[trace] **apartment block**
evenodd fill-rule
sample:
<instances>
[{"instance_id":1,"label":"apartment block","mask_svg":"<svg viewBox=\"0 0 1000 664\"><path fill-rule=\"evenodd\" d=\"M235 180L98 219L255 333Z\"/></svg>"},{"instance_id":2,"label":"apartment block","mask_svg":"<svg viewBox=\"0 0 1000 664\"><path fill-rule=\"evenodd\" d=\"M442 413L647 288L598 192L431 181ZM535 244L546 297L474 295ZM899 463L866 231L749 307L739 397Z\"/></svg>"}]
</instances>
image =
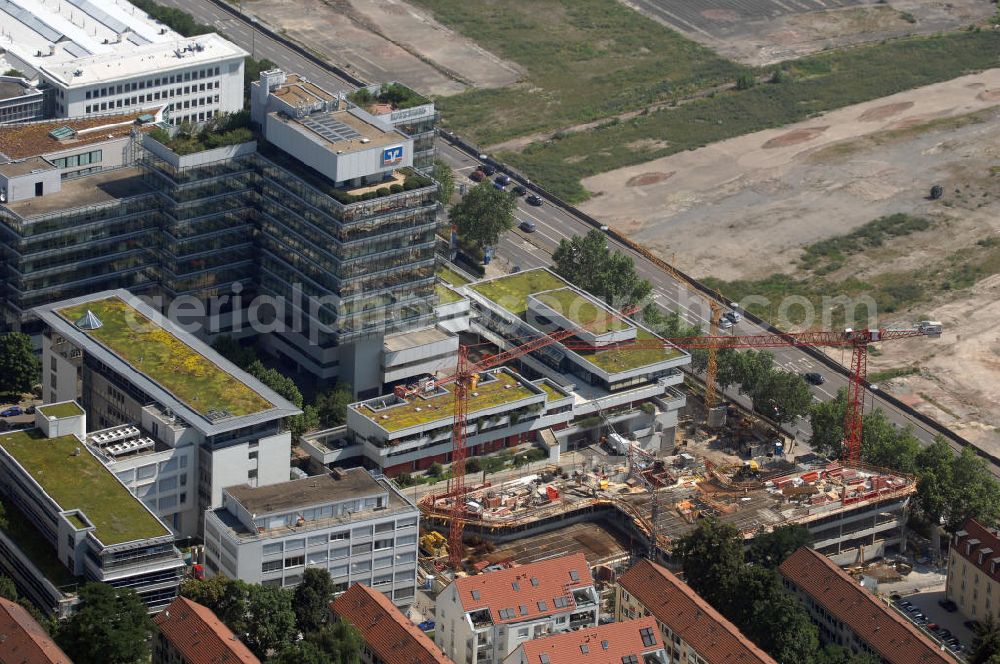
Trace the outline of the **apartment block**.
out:
<instances>
[{"instance_id":1,"label":"apartment block","mask_svg":"<svg viewBox=\"0 0 1000 664\"><path fill-rule=\"evenodd\" d=\"M134 589L152 613L161 609L176 598L185 563L174 545L174 535L148 507L135 497L84 442L85 412L73 401L40 407L36 412L34 429L0 435L0 493L10 510L9 518L14 524L0 538L0 565L41 609L58 616L71 610L76 586L89 580Z\"/></svg>"},{"instance_id":2,"label":"apartment block","mask_svg":"<svg viewBox=\"0 0 1000 664\"><path fill-rule=\"evenodd\" d=\"M358 630L364 642L361 661L365 664L386 664L398 662L409 664L453 664L450 660L426 634L416 626L383 594L361 583L355 583L333 601L330 606L332 618L347 621Z\"/></svg>"},{"instance_id":3,"label":"apartment block","mask_svg":"<svg viewBox=\"0 0 1000 664\"><path fill-rule=\"evenodd\" d=\"M185 597L179 597L153 619L157 629L153 638L152 664L260 664L260 661L210 609Z\"/></svg>"},{"instance_id":4,"label":"apartment block","mask_svg":"<svg viewBox=\"0 0 1000 664\"><path fill-rule=\"evenodd\" d=\"M516 650L503 660L505 664L579 664L584 663L605 664L669 664L675 660L670 659L653 618L648 617L551 635L525 642L518 646Z\"/></svg>"},{"instance_id":5,"label":"apartment block","mask_svg":"<svg viewBox=\"0 0 1000 664\"><path fill-rule=\"evenodd\" d=\"M435 641L447 655L460 664L499 664L523 642L563 631L594 628L598 625L600 614L599 598L590 569L583 554L574 554L533 563L456 579L439 594L436 603L436 620Z\"/></svg>"},{"instance_id":6,"label":"apartment block","mask_svg":"<svg viewBox=\"0 0 1000 664\"><path fill-rule=\"evenodd\" d=\"M855 654L867 654L889 664L943 664L955 661L919 629L892 609L887 603L875 596L828 558L808 547L801 547L779 566L785 588L802 602L819 628L821 641L840 645Z\"/></svg>"},{"instance_id":7,"label":"apartment block","mask_svg":"<svg viewBox=\"0 0 1000 664\"><path fill-rule=\"evenodd\" d=\"M221 505L224 487L248 484L260 486L285 482L290 478L290 435L283 420L302 411L125 290L98 293L41 307L35 311L45 326L43 337L43 399L48 402L78 400L88 412L87 448L134 494L159 515L177 536L195 536L201 531L203 510Z\"/></svg>"},{"instance_id":8,"label":"apartment block","mask_svg":"<svg viewBox=\"0 0 1000 664\"><path fill-rule=\"evenodd\" d=\"M969 619L983 621L989 617L1000 618L1000 536L995 529L987 528L974 519L970 519L953 535L949 551L946 590L946 597L957 604L960 612Z\"/></svg>"},{"instance_id":9,"label":"apartment block","mask_svg":"<svg viewBox=\"0 0 1000 664\"><path fill-rule=\"evenodd\" d=\"M695 664L777 664L774 660L742 634L738 628L666 568L647 560L641 560L619 577L616 590L615 617L618 622L639 619L654 619L667 655L666 662L680 662Z\"/></svg>"},{"instance_id":10,"label":"apartment block","mask_svg":"<svg viewBox=\"0 0 1000 664\"><path fill-rule=\"evenodd\" d=\"M360 582L390 597L396 605L407 606L413 602L416 582L419 509L385 477L355 468L264 487L236 486L224 490L222 506L206 512L204 529L207 571L210 575L221 574L253 583L291 588L301 581L304 570L310 566L326 568L332 576L337 594Z\"/></svg>"}]
</instances>

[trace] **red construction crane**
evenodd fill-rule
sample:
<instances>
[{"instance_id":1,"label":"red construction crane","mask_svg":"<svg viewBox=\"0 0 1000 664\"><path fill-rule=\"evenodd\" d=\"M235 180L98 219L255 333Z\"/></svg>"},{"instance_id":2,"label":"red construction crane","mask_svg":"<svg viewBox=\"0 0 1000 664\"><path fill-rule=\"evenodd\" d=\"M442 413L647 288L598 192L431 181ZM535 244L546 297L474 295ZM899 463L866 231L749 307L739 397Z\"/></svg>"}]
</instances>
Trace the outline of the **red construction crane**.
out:
<instances>
[{"instance_id":1,"label":"red construction crane","mask_svg":"<svg viewBox=\"0 0 1000 664\"><path fill-rule=\"evenodd\" d=\"M424 382L416 386L397 386L394 392L401 399L416 394L422 390L449 383L454 383L454 416L452 436L453 445L451 466L452 474L449 493L453 498L450 521L449 544L449 563L455 571L460 569L464 546L463 533L465 511L464 494L465 460L467 455L466 436L469 391L473 390L479 374L487 370L504 364L534 351L569 338L586 329L586 325L578 328L568 328L535 338L528 342L474 362L469 360L467 346L459 345L456 372L444 378ZM632 305L622 310L621 315L628 316L638 310L638 306ZM601 318L590 325L606 323L605 319Z\"/></svg>"},{"instance_id":2,"label":"red construction crane","mask_svg":"<svg viewBox=\"0 0 1000 664\"><path fill-rule=\"evenodd\" d=\"M868 345L872 343L897 340L924 336L934 338L940 337L942 327L939 322L922 321L916 327L901 329L890 328L857 330L847 329L841 332L822 331L740 336L736 335L692 337L665 339L647 339L597 347L582 341L566 341L563 345L572 350L651 349L673 346L691 349L779 348L793 346L830 347L851 347L853 351L844 425L844 457L849 464L859 462L862 435L863 398L866 381Z\"/></svg>"}]
</instances>

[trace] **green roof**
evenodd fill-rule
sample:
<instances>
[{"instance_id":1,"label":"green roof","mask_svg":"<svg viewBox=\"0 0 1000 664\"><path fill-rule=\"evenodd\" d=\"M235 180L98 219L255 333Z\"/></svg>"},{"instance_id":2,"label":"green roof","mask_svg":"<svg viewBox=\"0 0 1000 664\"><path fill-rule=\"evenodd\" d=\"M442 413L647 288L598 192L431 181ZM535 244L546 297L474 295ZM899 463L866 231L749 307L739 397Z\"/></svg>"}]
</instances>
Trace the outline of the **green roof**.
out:
<instances>
[{"instance_id":1,"label":"green roof","mask_svg":"<svg viewBox=\"0 0 1000 664\"><path fill-rule=\"evenodd\" d=\"M523 317L527 309L527 295L563 288L569 285L565 280L543 269L535 269L475 284L471 288L515 315Z\"/></svg>"},{"instance_id":2,"label":"green roof","mask_svg":"<svg viewBox=\"0 0 1000 664\"><path fill-rule=\"evenodd\" d=\"M101 327L82 331L105 346L137 370L156 382L192 409L208 418L210 413L226 411L233 416L243 416L270 409L272 404L246 385L203 355L117 297L110 297L62 309L57 312L72 324L91 310L101 322Z\"/></svg>"},{"instance_id":3,"label":"green roof","mask_svg":"<svg viewBox=\"0 0 1000 664\"><path fill-rule=\"evenodd\" d=\"M142 504L98 459L93 456L75 436L65 436L49 439L45 438L38 429L33 429L0 436L0 447L7 451L64 510L79 509L95 526L94 534L105 546L168 535L169 531ZM79 447L80 453L74 454Z\"/></svg>"},{"instance_id":4,"label":"green roof","mask_svg":"<svg viewBox=\"0 0 1000 664\"><path fill-rule=\"evenodd\" d=\"M532 383L541 389L546 393L546 398L547 402L551 402L567 398L569 395L552 386L547 380L542 380Z\"/></svg>"},{"instance_id":5,"label":"green roof","mask_svg":"<svg viewBox=\"0 0 1000 664\"><path fill-rule=\"evenodd\" d=\"M568 320L596 335L601 335L609 332L625 330L634 327L622 319L616 317L606 309L598 306L569 287L536 294L535 298Z\"/></svg>"},{"instance_id":6,"label":"green roof","mask_svg":"<svg viewBox=\"0 0 1000 664\"><path fill-rule=\"evenodd\" d=\"M437 268L436 273L438 277L447 283L452 286L461 286L470 283L469 279L464 277L456 271L446 265L442 265Z\"/></svg>"},{"instance_id":7,"label":"green roof","mask_svg":"<svg viewBox=\"0 0 1000 664\"><path fill-rule=\"evenodd\" d=\"M74 402L67 402L43 405L36 408L46 417L63 418L77 416L83 414L83 410Z\"/></svg>"},{"instance_id":8,"label":"green roof","mask_svg":"<svg viewBox=\"0 0 1000 664\"><path fill-rule=\"evenodd\" d=\"M524 320L528 295L566 288L570 285L558 276L541 268L511 275L475 284L471 288ZM619 349L600 351L574 351L579 356L596 367L610 374L632 370L681 357L685 354L677 348L657 349L630 349L624 347ZM640 327L637 327L636 339L640 341L659 338Z\"/></svg>"},{"instance_id":9,"label":"green roof","mask_svg":"<svg viewBox=\"0 0 1000 664\"><path fill-rule=\"evenodd\" d=\"M454 414L454 383L440 386L448 393L425 398L418 396L409 397L406 403L375 410L363 403L355 404L354 409L387 431L392 432L450 417ZM478 396L470 396L467 413L471 414L478 411L527 398L537 394L508 373L497 372L495 381L481 382L477 387Z\"/></svg>"},{"instance_id":10,"label":"green roof","mask_svg":"<svg viewBox=\"0 0 1000 664\"><path fill-rule=\"evenodd\" d=\"M84 578L75 576L59 559L56 547L47 541L13 502L8 499L0 498L0 511L5 512L5 518L0 519L0 528L17 546L21 551L56 588L84 582Z\"/></svg>"},{"instance_id":11,"label":"green roof","mask_svg":"<svg viewBox=\"0 0 1000 664\"><path fill-rule=\"evenodd\" d=\"M438 300L438 305L449 304L463 300L464 298L454 291L441 283L435 283L435 290Z\"/></svg>"}]
</instances>

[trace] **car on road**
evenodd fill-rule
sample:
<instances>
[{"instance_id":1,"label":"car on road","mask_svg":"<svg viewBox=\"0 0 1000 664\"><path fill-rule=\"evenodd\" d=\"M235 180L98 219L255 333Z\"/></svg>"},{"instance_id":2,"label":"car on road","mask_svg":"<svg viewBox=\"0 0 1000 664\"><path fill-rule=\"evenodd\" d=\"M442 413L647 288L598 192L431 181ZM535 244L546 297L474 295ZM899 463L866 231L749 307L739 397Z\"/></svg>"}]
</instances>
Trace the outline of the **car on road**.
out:
<instances>
[{"instance_id":1,"label":"car on road","mask_svg":"<svg viewBox=\"0 0 1000 664\"><path fill-rule=\"evenodd\" d=\"M719 319L718 328L725 330L732 328L734 324L730 319L723 317Z\"/></svg>"},{"instance_id":2,"label":"car on road","mask_svg":"<svg viewBox=\"0 0 1000 664\"><path fill-rule=\"evenodd\" d=\"M486 175L480 170L476 170L469 175L469 179L473 181L478 183L485 179Z\"/></svg>"},{"instance_id":3,"label":"car on road","mask_svg":"<svg viewBox=\"0 0 1000 664\"><path fill-rule=\"evenodd\" d=\"M491 176L496 173L496 168L488 164L483 164L478 168L487 176Z\"/></svg>"},{"instance_id":4,"label":"car on road","mask_svg":"<svg viewBox=\"0 0 1000 664\"><path fill-rule=\"evenodd\" d=\"M0 417L10 417L25 414L22 408L18 406L10 406L1 411L0 412Z\"/></svg>"},{"instance_id":5,"label":"car on road","mask_svg":"<svg viewBox=\"0 0 1000 664\"><path fill-rule=\"evenodd\" d=\"M809 383L813 385L821 385L825 383L825 377L821 374L817 372L808 372L803 375L805 380Z\"/></svg>"},{"instance_id":6,"label":"car on road","mask_svg":"<svg viewBox=\"0 0 1000 664\"><path fill-rule=\"evenodd\" d=\"M518 184L513 187L511 191L517 196L523 196L527 194L527 189L522 185Z\"/></svg>"},{"instance_id":7,"label":"car on road","mask_svg":"<svg viewBox=\"0 0 1000 664\"><path fill-rule=\"evenodd\" d=\"M499 185L503 187L507 186L511 181L509 176L502 173L497 175L494 179L494 183Z\"/></svg>"},{"instance_id":8,"label":"car on road","mask_svg":"<svg viewBox=\"0 0 1000 664\"><path fill-rule=\"evenodd\" d=\"M519 229L527 233L532 233L536 231L536 224L529 220L523 220L518 225Z\"/></svg>"},{"instance_id":9,"label":"car on road","mask_svg":"<svg viewBox=\"0 0 1000 664\"><path fill-rule=\"evenodd\" d=\"M504 191L504 186L501 182L497 181L493 181L493 183L492 183L494 187L495 188L499 190Z\"/></svg>"},{"instance_id":10,"label":"car on road","mask_svg":"<svg viewBox=\"0 0 1000 664\"><path fill-rule=\"evenodd\" d=\"M957 611L958 607L954 601L947 599L938 600L938 605L945 610L950 613Z\"/></svg>"},{"instance_id":11,"label":"car on road","mask_svg":"<svg viewBox=\"0 0 1000 664\"><path fill-rule=\"evenodd\" d=\"M538 196L534 194L527 196L525 200L529 204L535 206L541 206L543 203L542 199Z\"/></svg>"},{"instance_id":12,"label":"car on road","mask_svg":"<svg viewBox=\"0 0 1000 664\"><path fill-rule=\"evenodd\" d=\"M735 310L730 310L723 314L724 317L730 319L734 324L740 322L742 315L738 311L734 309Z\"/></svg>"}]
</instances>

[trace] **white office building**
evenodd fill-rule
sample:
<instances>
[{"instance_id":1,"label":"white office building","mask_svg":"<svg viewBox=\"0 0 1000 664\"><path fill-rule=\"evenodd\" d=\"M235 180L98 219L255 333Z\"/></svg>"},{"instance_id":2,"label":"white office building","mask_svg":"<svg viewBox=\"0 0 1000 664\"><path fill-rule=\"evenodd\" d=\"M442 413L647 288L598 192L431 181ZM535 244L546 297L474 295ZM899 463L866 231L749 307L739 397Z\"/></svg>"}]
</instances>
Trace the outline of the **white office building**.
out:
<instances>
[{"instance_id":1,"label":"white office building","mask_svg":"<svg viewBox=\"0 0 1000 664\"><path fill-rule=\"evenodd\" d=\"M169 107L170 122L203 121L218 113L239 111L243 105L243 60L249 54L215 33L184 38L124 0L0 0L0 48L3 52L1 65L22 71L48 93L48 114L58 117L76 117L125 112L139 108Z\"/></svg>"},{"instance_id":2,"label":"white office building","mask_svg":"<svg viewBox=\"0 0 1000 664\"><path fill-rule=\"evenodd\" d=\"M310 566L328 569L339 594L355 583L362 583L383 593L399 606L407 606L413 602L416 581L419 511L414 503L404 495L387 478L356 468L264 487L230 487L224 491L222 507L206 512L204 532L207 571L210 575L221 574L251 583L291 587L301 582L304 570Z\"/></svg>"},{"instance_id":3,"label":"white office building","mask_svg":"<svg viewBox=\"0 0 1000 664\"><path fill-rule=\"evenodd\" d=\"M215 351L123 289L59 302L34 310L46 327L43 334L43 399L47 402L78 400L88 411L87 445L118 478L179 536L198 535L204 510L222 505L224 487L249 484L257 487L289 481L291 438L283 420L302 412L259 381L220 356Z\"/></svg>"}]
</instances>

